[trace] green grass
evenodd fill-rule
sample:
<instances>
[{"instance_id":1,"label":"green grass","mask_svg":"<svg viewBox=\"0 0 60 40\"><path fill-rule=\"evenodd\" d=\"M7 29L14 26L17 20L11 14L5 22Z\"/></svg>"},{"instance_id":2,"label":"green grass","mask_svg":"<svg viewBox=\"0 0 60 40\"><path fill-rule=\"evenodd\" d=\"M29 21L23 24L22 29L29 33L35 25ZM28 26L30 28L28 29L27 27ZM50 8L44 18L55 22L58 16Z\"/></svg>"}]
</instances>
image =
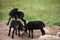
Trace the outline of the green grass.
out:
<instances>
[{"instance_id":1,"label":"green grass","mask_svg":"<svg viewBox=\"0 0 60 40\"><path fill-rule=\"evenodd\" d=\"M53 25L53 24L57 25L55 24L59 22L60 24L60 0L0 0L0 20L4 21L5 22L6 20L6 23L9 17L8 15L11 10L12 9L16 7L20 9L19 10L23 11L25 15L25 17L24 18L28 21L35 20L39 20L44 21L46 25Z\"/></svg>"}]
</instances>

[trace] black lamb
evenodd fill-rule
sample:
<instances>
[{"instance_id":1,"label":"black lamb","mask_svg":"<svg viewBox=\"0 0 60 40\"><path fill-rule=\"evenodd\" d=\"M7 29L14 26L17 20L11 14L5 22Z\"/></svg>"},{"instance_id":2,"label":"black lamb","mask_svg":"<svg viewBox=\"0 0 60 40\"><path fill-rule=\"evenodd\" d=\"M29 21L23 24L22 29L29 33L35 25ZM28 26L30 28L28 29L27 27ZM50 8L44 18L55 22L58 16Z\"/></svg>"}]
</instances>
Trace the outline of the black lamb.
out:
<instances>
[{"instance_id":1,"label":"black lamb","mask_svg":"<svg viewBox=\"0 0 60 40\"><path fill-rule=\"evenodd\" d=\"M20 36L20 31L23 31L23 25L20 21L16 20L12 20L10 24L8 36L10 36L11 28L13 28L12 37L13 40L14 36L14 31L16 34L17 36L17 30L18 32L18 36Z\"/></svg>"},{"instance_id":2,"label":"black lamb","mask_svg":"<svg viewBox=\"0 0 60 40\"><path fill-rule=\"evenodd\" d=\"M9 14L9 19L7 23L8 26L9 24L9 23L11 19L11 18L15 18L15 21L17 19L21 19L24 23L25 24L26 24L26 20L24 18L24 13L22 11L18 11L18 8L14 8L14 10L13 8Z\"/></svg>"},{"instance_id":3,"label":"black lamb","mask_svg":"<svg viewBox=\"0 0 60 40\"><path fill-rule=\"evenodd\" d=\"M33 30L40 29L42 33L42 35L45 35L45 30L42 28L45 28L45 26L44 22L40 21L32 21L28 22L25 26L25 30L26 34L28 29L29 31L29 38L30 36L30 30L32 34L32 39L33 37Z\"/></svg>"}]
</instances>

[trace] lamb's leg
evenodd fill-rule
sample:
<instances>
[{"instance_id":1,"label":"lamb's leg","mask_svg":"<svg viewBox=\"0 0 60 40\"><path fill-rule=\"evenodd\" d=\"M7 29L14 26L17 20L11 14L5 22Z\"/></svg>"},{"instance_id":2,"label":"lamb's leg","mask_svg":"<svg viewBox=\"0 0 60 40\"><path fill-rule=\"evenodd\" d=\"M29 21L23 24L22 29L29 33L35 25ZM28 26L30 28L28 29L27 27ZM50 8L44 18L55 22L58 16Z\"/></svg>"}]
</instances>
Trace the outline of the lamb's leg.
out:
<instances>
[{"instance_id":1,"label":"lamb's leg","mask_svg":"<svg viewBox=\"0 0 60 40\"><path fill-rule=\"evenodd\" d=\"M30 36L30 29L29 31L29 38Z\"/></svg>"},{"instance_id":2,"label":"lamb's leg","mask_svg":"<svg viewBox=\"0 0 60 40\"><path fill-rule=\"evenodd\" d=\"M20 36L20 30L18 28L18 36Z\"/></svg>"},{"instance_id":3,"label":"lamb's leg","mask_svg":"<svg viewBox=\"0 0 60 40\"><path fill-rule=\"evenodd\" d=\"M27 33L27 29L25 28L24 32Z\"/></svg>"},{"instance_id":4,"label":"lamb's leg","mask_svg":"<svg viewBox=\"0 0 60 40\"><path fill-rule=\"evenodd\" d=\"M12 33L12 39L14 39L14 35L15 27Z\"/></svg>"},{"instance_id":5,"label":"lamb's leg","mask_svg":"<svg viewBox=\"0 0 60 40\"><path fill-rule=\"evenodd\" d=\"M8 26L11 19L11 17L9 17L9 19L7 23Z\"/></svg>"},{"instance_id":6,"label":"lamb's leg","mask_svg":"<svg viewBox=\"0 0 60 40\"><path fill-rule=\"evenodd\" d=\"M33 30L31 30L32 36L33 39Z\"/></svg>"},{"instance_id":7,"label":"lamb's leg","mask_svg":"<svg viewBox=\"0 0 60 40\"><path fill-rule=\"evenodd\" d=\"M17 30L16 28L15 34L17 35Z\"/></svg>"},{"instance_id":8,"label":"lamb's leg","mask_svg":"<svg viewBox=\"0 0 60 40\"><path fill-rule=\"evenodd\" d=\"M40 29L42 33L42 35L45 35L45 30L44 29Z\"/></svg>"},{"instance_id":9,"label":"lamb's leg","mask_svg":"<svg viewBox=\"0 0 60 40\"><path fill-rule=\"evenodd\" d=\"M9 30L8 36L10 36L11 28L11 26Z\"/></svg>"}]
</instances>

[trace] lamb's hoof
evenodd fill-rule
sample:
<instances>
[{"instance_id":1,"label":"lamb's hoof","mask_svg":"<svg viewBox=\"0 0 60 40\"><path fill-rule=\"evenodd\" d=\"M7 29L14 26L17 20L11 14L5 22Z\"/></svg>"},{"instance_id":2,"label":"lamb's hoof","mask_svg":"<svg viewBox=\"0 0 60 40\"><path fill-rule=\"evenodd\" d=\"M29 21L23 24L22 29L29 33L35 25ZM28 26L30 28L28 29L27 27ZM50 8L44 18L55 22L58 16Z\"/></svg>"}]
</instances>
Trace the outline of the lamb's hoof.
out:
<instances>
[{"instance_id":1,"label":"lamb's hoof","mask_svg":"<svg viewBox=\"0 0 60 40\"><path fill-rule=\"evenodd\" d=\"M14 37L11 38L14 39Z\"/></svg>"},{"instance_id":2,"label":"lamb's hoof","mask_svg":"<svg viewBox=\"0 0 60 40\"><path fill-rule=\"evenodd\" d=\"M18 34L19 37L22 35Z\"/></svg>"},{"instance_id":3,"label":"lamb's hoof","mask_svg":"<svg viewBox=\"0 0 60 40\"><path fill-rule=\"evenodd\" d=\"M16 35L18 34L16 33L15 33Z\"/></svg>"},{"instance_id":4,"label":"lamb's hoof","mask_svg":"<svg viewBox=\"0 0 60 40\"><path fill-rule=\"evenodd\" d=\"M33 37L30 38L33 39Z\"/></svg>"},{"instance_id":5,"label":"lamb's hoof","mask_svg":"<svg viewBox=\"0 0 60 40\"><path fill-rule=\"evenodd\" d=\"M28 36L29 38L31 37L29 36Z\"/></svg>"},{"instance_id":6,"label":"lamb's hoof","mask_svg":"<svg viewBox=\"0 0 60 40\"><path fill-rule=\"evenodd\" d=\"M24 35L23 33L22 36Z\"/></svg>"},{"instance_id":7,"label":"lamb's hoof","mask_svg":"<svg viewBox=\"0 0 60 40\"><path fill-rule=\"evenodd\" d=\"M5 24L8 25L9 25L9 23Z\"/></svg>"},{"instance_id":8,"label":"lamb's hoof","mask_svg":"<svg viewBox=\"0 0 60 40\"><path fill-rule=\"evenodd\" d=\"M10 36L10 34L7 35Z\"/></svg>"}]
</instances>

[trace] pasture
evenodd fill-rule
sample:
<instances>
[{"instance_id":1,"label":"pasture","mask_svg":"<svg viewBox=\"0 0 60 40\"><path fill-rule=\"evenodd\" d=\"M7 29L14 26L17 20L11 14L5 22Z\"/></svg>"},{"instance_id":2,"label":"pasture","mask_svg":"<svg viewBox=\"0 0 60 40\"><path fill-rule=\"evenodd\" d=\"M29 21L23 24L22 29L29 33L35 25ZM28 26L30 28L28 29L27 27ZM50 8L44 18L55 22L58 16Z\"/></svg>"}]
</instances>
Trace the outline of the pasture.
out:
<instances>
[{"instance_id":1,"label":"pasture","mask_svg":"<svg viewBox=\"0 0 60 40\"><path fill-rule=\"evenodd\" d=\"M59 25L60 23L60 0L0 0L0 21L2 21L7 22L7 21L9 17L8 13L9 15L9 13L12 9L17 7L19 10L24 12L25 16L24 19L25 17L26 21L36 20L40 20L45 22L46 25Z\"/></svg>"}]
</instances>

